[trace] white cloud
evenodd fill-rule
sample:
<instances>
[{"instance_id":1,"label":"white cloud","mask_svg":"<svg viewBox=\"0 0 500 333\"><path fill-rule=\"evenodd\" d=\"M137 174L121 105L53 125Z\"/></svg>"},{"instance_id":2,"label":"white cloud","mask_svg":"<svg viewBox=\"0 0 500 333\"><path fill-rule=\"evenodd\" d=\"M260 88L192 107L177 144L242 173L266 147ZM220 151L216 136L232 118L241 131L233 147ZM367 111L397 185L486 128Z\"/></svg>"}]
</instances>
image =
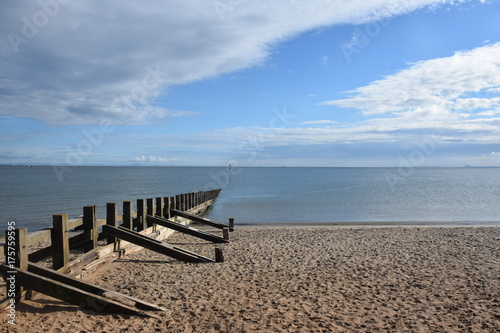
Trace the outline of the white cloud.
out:
<instances>
[{"instance_id":1,"label":"white cloud","mask_svg":"<svg viewBox=\"0 0 500 333\"><path fill-rule=\"evenodd\" d=\"M327 120L318 120L316 121L310 121L302 122L303 125L309 125L326 124L337 124L337 121Z\"/></svg>"},{"instance_id":2,"label":"white cloud","mask_svg":"<svg viewBox=\"0 0 500 333\"><path fill-rule=\"evenodd\" d=\"M175 161L179 160L176 158L171 158L152 156L147 157L143 155L141 156L139 156L132 159L133 162L154 163L163 163Z\"/></svg>"},{"instance_id":3,"label":"white cloud","mask_svg":"<svg viewBox=\"0 0 500 333\"><path fill-rule=\"evenodd\" d=\"M3 6L0 12L0 31L4 32L0 41L0 114L41 119L51 124L81 124L94 123L104 118L117 123L146 123L158 118L193 115L171 110L154 102L170 87L252 66L266 59L273 44L302 32L329 25L351 23L364 23L403 14L432 4L455 3L451 0L370 0L309 1L293 0L223 2L223 7L216 7L221 1L168 1L152 0L144 2L105 1L91 0L87 1L73 1L63 4L53 0L54 7L41 6L38 1L15 1Z\"/></svg>"},{"instance_id":4,"label":"white cloud","mask_svg":"<svg viewBox=\"0 0 500 333\"><path fill-rule=\"evenodd\" d=\"M421 118L445 118L450 117L452 113L469 112L479 109L492 108L498 108L500 104L500 98L495 95L500 87L500 43L481 47L469 51L457 52L452 57L441 58L418 62L406 69L377 81L349 92L351 96L345 99L322 102L326 105L332 105L360 109L364 115L397 114L405 113L409 116L416 115ZM484 94L488 96L480 98L475 97L469 98L471 94Z\"/></svg>"}]
</instances>

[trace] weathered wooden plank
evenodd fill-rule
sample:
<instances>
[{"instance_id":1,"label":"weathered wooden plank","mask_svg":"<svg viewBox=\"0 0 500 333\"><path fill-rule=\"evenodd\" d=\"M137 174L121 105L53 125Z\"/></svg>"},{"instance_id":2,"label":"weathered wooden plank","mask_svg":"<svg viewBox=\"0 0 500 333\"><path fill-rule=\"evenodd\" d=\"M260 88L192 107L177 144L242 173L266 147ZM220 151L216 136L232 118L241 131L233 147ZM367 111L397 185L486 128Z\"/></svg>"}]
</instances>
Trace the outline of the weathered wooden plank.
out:
<instances>
[{"instance_id":1,"label":"weathered wooden plank","mask_svg":"<svg viewBox=\"0 0 500 333\"><path fill-rule=\"evenodd\" d=\"M122 299L130 300L130 306L136 307L142 310L159 311L165 311L165 309L153 304L125 295L117 293L83 281L78 279L72 278L66 275L32 263L28 264L28 271L35 274L69 285L90 293L98 295L102 295L106 293L114 293L118 297Z\"/></svg>"},{"instance_id":2,"label":"weathered wooden plank","mask_svg":"<svg viewBox=\"0 0 500 333\"><path fill-rule=\"evenodd\" d=\"M151 250L183 261L192 262L213 262L213 260L199 255L159 241L121 227L116 228L111 226L106 225L102 227L104 233L108 234Z\"/></svg>"},{"instance_id":3,"label":"weathered wooden plank","mask_svg":"<svg viewBox=\"0 0 500 333\"><path fill-rule=\"evenodd\" d=\"M68 217L66 214L57 214L53 216L53 224L51 244L52 244L52 253L53 269L55 270L59 269L63 267L69 262L70 254L69 250L70 250L68 235L67 225Z\"/></svg>"},{"instance_id":4,"label":"weathered wooden plank","mask_svg":"<svg viewBox=\"0 0 500 333\"><path fill-rule=\"evenodd\" d=\"M231 229L232 228L225 224L208 219L182 211L174 209L171 209L171 215L174 216L180 216L189 219L193 221L211 226L217 228L221 229L228 228L228 226L230 231Z\"/></svg>"},{"instance_id":5,"label":"weathered wooden plank","mask_svg":"<svg viewBox=\"0 0 500 333\"><path fill-rule=\"evenodd\" d=\"M27 237L27 246L35 245L35 244L51 239L51 229L53 228L49 228L45 230L42 230L30 233Z\"/></svg>"},{"instance_id":6,"label":"weathered wooden plank","mask_svg":"<svg viewBox=\"0 0 500 333\"><path fill-rule=\"evenodd\" d=\"M34 252L28 254L28 260L31 262L37 262L46 258L52 256L53 251L52 246L48 246L48 247L40 249ZM88 241L87 236L82 233L69 238L69 248L74 249L83 247ZM97 240L101 240L105 238L103 235L99 235Z\"/></svg>"},{"instance_id":7,"label":"weathered wooden plank","mask_svg":"<svg viewBox=\"0 0 500 333\"><path fill-rule=\"evenodd\" d=\"M121 313L134 315L151 316L143 311L133 308L130 306L111 299L106 298L105 296L95 295L91 293L55 280L29 272L23 269L16 269L16 284L26 287L30 289L67 302L71 304L83 306L98 312L115 313ZM1 269L4 276L9 270L8 266L2 264Z\"/></svg>"},{"instance_id":8,"label":"weathered wooden plank","mask_svg":"<svg viewBox=\"0 0 500 333\"><path fill-rule=\"evenodd\" d=\"M227 243L227 240L219 236L214 235L210 233L199 230L179 223L162 218L152 216L148 215L147 220L159 225L181 232L185 233L198 238L217 243Z\"/></svg>"},{"instance_id":9,"label":"weathered wooden plank","mask_svg":"<svg viewBox=\"0 0 500 333\"><path fill-rule=\"evenodd\" d=\"M98 249L95 249L91 251L81 255L74 260L70 261L70 263L66 266L58 270L58 272L66 274L70 276L74 276L78 274L82 269L84 267L88 264L95 260L99 257ZM31 261L30 264L32 264Z\"/></svg>"},{"instance_id":10,"label":"weathered wooden plank","mask_svg":"<svg viewBox=\"0 0 500 333\"><path fill-rule=\"evenodd\" d=\"M27 235L26 245L29 246L37 244L51 239L52 227L38 231L32 232ZM41 249L29 254L29 261L39 261L52 255L52 249L49 245L49 247ZM83 225L82 218L78 218L76 219L68 220L67 225L67 230L69 231L75 229L80 230L84 230ZM106 224L106 219L100 218L102 219L96 219L96 226L99 227ZM4 249L5 243L0 243L0 257L3 257L5 254ZM132 218L136 214L132 211Z\"/></svg>"},{"instance_id":11,"label":"weathered wooden plank","mask_svg":"<svg viewBox=\"0 0 500 333\"><path fill-rule=\"evenodd\" d=\"M43 248L34 252L28 254L28 260L31 262L37 262L44 259L49 257L53 255L53 253L52 246L48 246L50 247Z\"/></svg>"}]
</instances>

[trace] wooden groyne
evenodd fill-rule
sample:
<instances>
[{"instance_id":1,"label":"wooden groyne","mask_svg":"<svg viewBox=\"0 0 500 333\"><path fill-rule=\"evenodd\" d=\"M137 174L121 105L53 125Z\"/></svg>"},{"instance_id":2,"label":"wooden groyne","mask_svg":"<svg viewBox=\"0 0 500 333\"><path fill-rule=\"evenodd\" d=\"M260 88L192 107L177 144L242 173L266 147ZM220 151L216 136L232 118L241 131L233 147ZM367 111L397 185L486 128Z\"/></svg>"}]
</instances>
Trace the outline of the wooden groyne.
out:
<instances>
[{"instance_id":1,"label":"wooden groyne","mask_svg":"<svg viewBox=\"0 0 500 333\"><path fill-rule=\"evenodd\" d=\"M7 301L19 302L22 298L31 299L36 292L48 295L65 301L101 312L116 312L147 315L146 311L164 310L159 307L85 282L81 279L104 265L113 261L126 254L145 248L183 261L203 263L218 262L223 261L222 248L215 248L214 258L208 258L167 243L163 240L176 231L216 243L224 243L229 241L229 231L234 231L234 219L229 219L228 225L200 217L211 205L221 190L215 190L181 194L170 197L160 197L137 200L134 211L132 201L123 201L121 214L116 203L107 203L106 208L106 218L97 218L96 206L84 206L82 217L70 220L66 214L53 214L53 227L29 234L27 228L9 228L5 234L5 243L0 248L0 255L5 257L5 264L1 266L2 274L7 283ZM192 221L223 230L223 237L188 226Z\"/></svg>"}]
</instances>

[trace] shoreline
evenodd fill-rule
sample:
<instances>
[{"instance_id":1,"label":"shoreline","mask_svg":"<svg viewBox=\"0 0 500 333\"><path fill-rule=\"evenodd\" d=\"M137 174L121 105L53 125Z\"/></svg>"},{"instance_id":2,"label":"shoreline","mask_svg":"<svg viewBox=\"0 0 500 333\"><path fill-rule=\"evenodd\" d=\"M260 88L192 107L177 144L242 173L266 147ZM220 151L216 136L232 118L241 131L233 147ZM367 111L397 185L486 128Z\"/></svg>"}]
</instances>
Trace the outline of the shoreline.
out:
<instances>
[{"instance_id":1,"label":"shoreline","mask_svg":"<svg viewBox=\"0 0 500 333\"><path fill-rule=\"evenodd\" d=\"M453 221L447 222L417 222L395 221L371 221L369 222L273 222L251 223L236 223L236 227L241 228L277 227L285 227L283 228L292 227L438 227L500 227L500 221L469 222L457 222Z\"/></svg>"},{"instance_id":2,"label":"shoreline","mask_svg":"<svg viewBox=\"0 0 500 333\"><path fill-rule=\"evenodd\" d=\"M68 331L99 331L220 332L289 332L400 331L429 332L453 331L494 332L500 330L500 286L497 281L500 271L500 226L415 227L411 226L370 227L304 225L288 227L242 227L237 225L229 244L214 245L177 232L168 239L169 243L205 255L212 255L214 246L223 247L226 262L214 264L188 264L145 250L125 256L89 276L89 282L168 308L168 312L156 314L161 318L145 318L115 314L108 315L96 313L44 297L18 304L16 333L39 329L51 332ZM4 311L0 319L0 327L6 324Z\"/></svg>"}]
</instances>

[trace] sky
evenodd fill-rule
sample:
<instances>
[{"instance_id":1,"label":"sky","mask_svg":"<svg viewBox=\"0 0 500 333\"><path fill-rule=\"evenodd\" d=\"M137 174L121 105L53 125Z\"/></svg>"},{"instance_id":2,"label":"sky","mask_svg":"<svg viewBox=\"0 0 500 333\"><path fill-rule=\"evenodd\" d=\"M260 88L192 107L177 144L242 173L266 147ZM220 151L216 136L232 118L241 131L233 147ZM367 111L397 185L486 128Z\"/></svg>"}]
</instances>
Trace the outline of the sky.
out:
<instances>
[{"instance_id":1,"label":"sky","mask_svg":"<svg viewBox=\"0 0 500 333\"><path fill-rule=\"evenodd\" d=\"M500 1L486 0L201 0L150 0L141 2L48 0L32 1L5 0L0 3L0 164L39 164L66 167L85 165L222 166L287 166L350 167L387 166L405 168L428 166L500 166Z\"/></svg>"}]
</instances>

